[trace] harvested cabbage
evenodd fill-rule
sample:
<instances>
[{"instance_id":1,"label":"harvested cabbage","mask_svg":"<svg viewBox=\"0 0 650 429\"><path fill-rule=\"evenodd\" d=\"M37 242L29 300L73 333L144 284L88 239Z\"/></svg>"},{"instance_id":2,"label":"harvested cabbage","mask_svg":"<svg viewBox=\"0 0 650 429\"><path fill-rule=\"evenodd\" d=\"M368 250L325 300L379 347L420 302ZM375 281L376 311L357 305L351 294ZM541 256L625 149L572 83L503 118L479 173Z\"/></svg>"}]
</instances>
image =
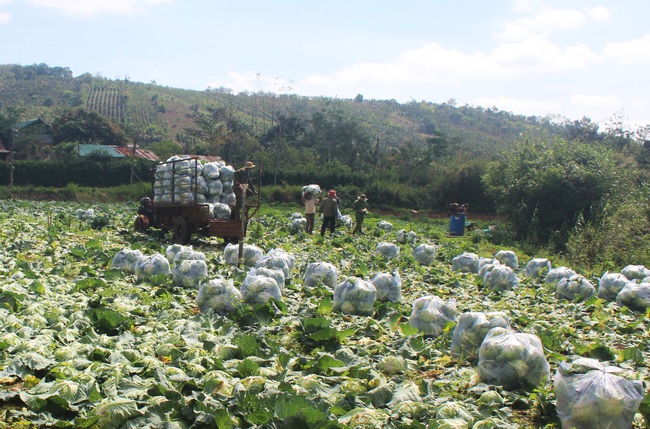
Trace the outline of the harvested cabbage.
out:
<instances>
[{"instance_id":1,"label":"harvested cabbage","mask_svg":"<svg viewBox=\"0 0 650 429\"><path fill-rule=\"evenodd\" d=\"M218 162L209 162L204 165L202 175L207 180L215 180L219 178L219 173L220 169L223 165Z\"/></svg>"},{"instance_id":2,"label":"harvested cabbage","mask_svg":"<svg viewBox=\"0 0 650 429\"><path fill-rule=\"evenodd\" d=\"M174 262L172 272L173 281L174 285L189 288L198 288L200 284L208 275L208 268L205 260L193 259L181 259Z\"/></svg>"},{"instance_id":3,"label":"harvested cabbage","mask_svg":"<svg viewBox=\"0 0 650 429\"><path fill-rule=\"evenodd\" d=\"M267 255L260 258L256 261L255 267L261 267L275 269L279 269L283 271L286 279L288 278L291 270L295 262L295 258L283 251L279 251L276 249L272 249L274 250L269 251Z\"/></svg>"},{"instance_id":4,"label":"harvested cabbage","mask_svg":"<svg viewBox=\"0 0 650 429\"><path fill-rule=\"evenodd\" d=\"M233 311L237 304L239 304L242 300L241 292L233 285L232 279L216 278L202 283L200 287L196 298L196 302L201 312L205 313L211 310L216 313L221 314L225 314Z\"/></svg>"},{"instance_id":5,"label":"harvested cabbage","mask_svg":"<svg viewBox=\"0 0 650 429\"><path fill-rule=\"evenodd\" d=\"M406 230L402 229L397 232L397 234L396 241L401 244L414 244L417 238L417 234L413 231L406 232Z\"/></svg>"},{"instance_id":6,"label":"harvested cabbage","mask_svg":"<svg viewBox=\"0 0 650 429\"><path fill-rule=\"evenodd\" d=\"M617 296L616 301L619 306L624 306L634 311L641 312L645 312L648 307L650 307L650 283L643 283L637 284L629 281L622 289Z\"/></svg>"},{"instance_id":7,"label":"harvested cabbage","mask_svg":"<svg viewBox=\"0 0 650 429\"><path fill-rule=\"evenodd\" d=\"M551 264L549 260L545 258L533 258L526 264L525 271L525 276L532 278L545 277L547 273L551 270Z\"/></svg>"},{"instance_id":8,"label":"harvested cabbage","mask_svg":"<svg viewBox=\"0 0 650 429\"><path fill-rule=\"evenodd\" d=\"M384 258L391 259L396 258L399 254L401 248L392 243L382 242L377 245L375 252L376 255L386 257Z\"/></svg>"},{"instance_id":9,"label":"harvested cabbage","mask_svg":"<svg viewBox=\"0 0 650 429\"><path fill-rule=\"evenodd\" d=\"M339 221L343 226L348 227L348 228L352 226L353 222L352 219L350 215L342 215L339 219Z\"/></svg>"},{"instance_id":10,"label":"harvested cabbage","mask_svg":"<svg viewBox=\"0 0 650 429\"><path fill-rule=\"evenodd\" d=\"M223 193L223 184L220 180L216 179L217 180L208 180L206 181L208 189L207 194L209 196L220 198Z\"/></svg>"},{"instance_id":11,"label":"harvested cabbage","mask_svg":"<svg viewBox=\"0 0 650 429\"><path fill-rule=\"evenodd\" d=\"M457 271L461 271L473 273L478 273L479 267L479 258L477 254L467 252L463 252L463 253L457 256L452 259L452 270Z\"/></svg>"},{"instance_id":12,"label":"harvested cabbage","mask_svg":"<svg viewBox=\"0 0 650 429\"><path fill-rule=\"evenodd\" d=\"M295 233L306 230L306 225L307 221L305 218L301 217L299 218L291 219L290 230Z\"/></svg>"},{"instance_id":13,"label":"harvested cabbage","mask_svg":"<svg viewBox=\"0 0 650 429\"><path fill-rule=\"evenodd\" d=\"M116 253L112 259L111 268L116 269L120 269L127 273L135 273L136 266L140 259L144 257L144 256L140 250L136 249L135 250L126 248L128 249L123 249Z\"/></svg>"},{"instance_id":14,"label":"harvested cabbage","mask_svg":"<svg viewBox=\"0 0 650 429\"><path fill-rule=\"evenodd\" d=\"M286 279L282 270L262 267L258 267L256 268L251 268L248 272L242 284L243 287L245 284L254 280L256 276L263 276L271 278L275 280L281 293L284 289Z\"/></svg>"},{"instance_id":15,"label":"harvested cabbage","mask_svg":"<svg viewBox=\"0 0 650 429\"><path fill-rule=\"evenodd\" d=\"M583 276L577 274L571 277L561 279L557 284L556 294L558 298L563 298L572 301L580 302L590 298L596 294L596 290L592 283Z\"/></svg>"},{"instance_id":16,"label":"harvested cabbage","mask_svg":"<svg viewBox=\"0 0 650 429\"><path fill-rule=\"evenodd\" d=\"M382 220L377 223L377 228L381 229L387 232L389 232L393 229L393 225L391 223L384 220Z\"/></svg>"},{"instance_id":17,"label":"harvested cabbage","mask_svg":"<svg viewBox=\"0 0 650 429\"><path fill-rule=\"evenodd\" d=\"M507 266L514 270L518 269L518 259L516 255L513 251L506 250L502 250L497 252L494 258L502 264Z\"/></svg>"},{"instance_id":18,"label":"harvested cabbage","mask_svg":"<svg viewBox=\"0 0 650 429\"><path fill-rule=\"evenodd\" d=\"M182 249L175 254L171 262L174 263L181 260L195 260L206 261L206 257L204 253L197 251L193 250L193 249L190 245L189 247Z\"/></svg>"},{"instance_id":19,"label":"harvested cabbage","mask_svg":"<svg viewBox=\"0 0 650 429\"><path fill-rule=\"evenodd\" d=\"M484 261L480 261L479 264L479 269L477 273L477 274L482 280L484 284L485 282L485 278L486 274L496 266L502 264L498 261L493 259L487 259Z\"/></svg>"},{"instance_id":20,"label":"harvested cabbage","mask_svg":"<svg viewBox=\"0 0 650 429\"><path fill-rule=\"evenodd\" d=\"M557 268L552 268L547 274L545 278L545 283L557 285L558 282L563 278L569 278L572 276L578 274L574 271L566 267L562 266Z\"/></svg>"},{"instance_id":21,"label":"harvested cabbage","mask_svg":"<svg viewBox=\"0 0 650 429\"><path fill-rule=\"evenodd\" d=\"M225 192L221 195L220 202L225 204L229 206L235 206L236 204L236 196L234 192Z\"/></svg>"},{"instance_id":22,"label":"harvested cabbage","mask_svg":"<svg viewBox=\"0 0 650 429\"><path fill-rule=\"evenodd\" d=\"M534 388L547 383L550 379L550 367L545 357L541 341L538 337L532 334L516 333L508 329L500 327L495 327L488 332L479 349L479 360L477 368L477 373L481 382L493 385L501 385L507 390L519 388Z\"/></svg>"},{"instance_id":23,"label":"harvested cabbage","mask_svg":"<svg viewBox=\"0 0 650 429\"><path fill-rule=\"evenodd\" d=\"M230 205L227 204L222 202L218 202L214 203L214 208L213 212L216 219L223 220L230 220L231 218L231 209Z\"/></svg>"},{"instance_id":24,"label":"harvested cabbage","mask_svg":"<svg viewBox=\"0 0 650 429\"><path fill-rule=\"evenodd\" d=\"M143 256L136 265L135 274L141 280L147 277L154 276L161 274L166 275L170 275L170 264L166 257L158 253L148 256Z\"/></svg>"},{"instance_id":25,"label":"harvested cabbage","mask_svg":"<svg viewBox=\"0 0 650 429\"><path fill-rule=\"evenodd\" d=\"M387 273L378 273L372 278L371 282L375 287L377 291L377 300L383 302L387 301L392 302L399 302L401 299L401 286L402 282L398 271L396 269L393 274Z\"/></svg>"},{"instance_id":26,"label":"harvested cabbage","mask_svg":"<svg viewBox=\"0 0 650 429\"><path fill-rule=\"evenodd\" d=\"M219 176L222 182L226 182L228 181L232 182L234 177L234 171L235 171L234 167L233 167L229 165L225 165L219 168Z\"/></svg>"},{"instance_id":27,"label":"harvested cabbage","mask_svg":"<svg viewBox=\"0 0 650 429\"><path fill-rule=\"evenodd\" d=\"M643 265L628 265L621 270L621 274L622 274L630 280L642 280L646 277L650 276L650 270Z\"/></svg>"},{"instance_id":28,"label":"harvested cabbage","mask_svg":"<svg viewBox=\"0 0 650 429\"><path fill-rule=\"evenodd\" d=\"M477 364L479 349L487 333L493 328L498 327L510 329L509 319L505 313L501 312L490 312L486 313L480 312L466 312L460 314L458 321L453 332L451 347L450 351L452 356L465 359L473 364Z\"/></svg>"},{"instance_id":29,"label":"harvested cabbage","mask_svg":"<svg viewBox=\"0 0 650 429\"><path fill-rule=\"evenodd\" d=\"M345 314L366 315L372 315L374 312L374 305L377 295L377 291L373 284L365 280L359 278L351 277L336 286L334 292L333 305L335 309L340 311Z\"/></svg>"},{"instance_id":30,"label":"harvested cabbage","mask_svg":"<svg viewBox=\"0 0 650 429\"><path fill-rule=\"evenodd\" d=\"M484 286L490 290L499 292L511 290L518 286L518 279L514 271L508 266L499 264L494 266L494 267L485 273L484 280Z\"/></svg>"},{"instance_id":31,"label":"harvested cabbage","mask_svg":"<svg viewBox=\"0 0 650 429\"><path fill-rule=\"evenodd\" d=\"M629 281L627 277L620 273L613 273L605 272L599 281L598 292L598 296L599 298L610 302L615 301L618 294Z\"/></svg>"},{"instance_id":32,"label":"harvested cabbage","mask_svg":"<svg viewBox=\"0 0 650 429\"><path fill-rule=\"evenodd\" d=\"M263 255L263 250L254 245L248 244L243 244L243 252L242 256L244 265L249 267L254 266ZM239 252L239 244L228 243L224 250L224 257L227 264L235 266L238 264Z\"/></svg>"},{"instance_id":33,"label":"harvested cabbage","mask_svg":"<svg viewBox=\"0 0 650 429\"><path fill-rule=\"evenodd\" d=\"M321 284L333 289L338 285L338 270L333 264L326 262L313 262L307 264L304 276L304 286L311 287Z\"/></svg>"},{"instance_id":34,"label":"harvested cabbage","mask_svg":"<svg viewBox=\"0 0 650 429\"><path fill-rule=\"evenodd\" d=\"M320 198L322 192L320 186L316 184L311 184L302 187L302 194L303 196L309 193L315 198Z\"/></svg>"},{"instance_id":35,"label":"harvested cabbage","mask_svg":"<svg viewBox=\"0 0 650 429\"><path fill-rule=\"evenodd\" d=\"M167 247L165 251L165 255L168 261L171 263L174 261L176 255L180 252L189 250L193 250L193 246L187 246L179 244L174 244L167 246Z\"/></svg>"},{"instance_id":36,"label":"harvested cabbage","mask_svg":"<svg viewBox=\"0 0 650 429\"><path fill-rule=\"evenodd\" d=\"M256 275L248 275L242 285L240 290L241 290L242 299L249 304L266 304L272 299L279 301L283 300L280 288L276 279L272 277L268 277L264 275L254 274Z\"/></svg>"},{"instance_id":37,"label":"harvested cabbage","mask_svg":"<svg viewBox=\"0 0 650 429\"><path fill-rule=\"evenodd\" d=\"M75 212L75 216L80 220L89 220L95 217L94 209L91 208L86 210L82 209L77 209Z\"/></svg>"},{"instance_id":38,"label":"harvested cabbage","mask_svg":"<svg viewBox=\"0 0 650 429\"><path fill-rule=\"evenodd\" d=\"M436 246L422 243L412 250L413 257L421 264L424 265L431 265L435 260L436 249L437 250Z\"/></svg>"},{"instance_id":39,"label":"harvested cabbage","mask_svg":"<svg viewBox=\"0 0 650 429\"><path fill-rule=\"evenodd\" d=\"M456 321L457 312L455 300L444 301L438 297L434 296L425 296L414 300L411 314L409 320L411 325L426 335L439 336L447 324Z\"/></svg>"},{"instance_id":40,"label":"harvested cabbage","mask_svg":"<svg viewBox=\"0 0 650 429\"><path fill-rule=\"evenodd\" d=\"M630 375L620 368L606 365L594 359L586 358L578 358L571 363L565 361L560 364L554 377L554 389L556 397L556 407L562 426L566 428L585 429L632 428L634 417L644 397L644 387L641 381L627 379Z\"/></svg>"}]
</instances>

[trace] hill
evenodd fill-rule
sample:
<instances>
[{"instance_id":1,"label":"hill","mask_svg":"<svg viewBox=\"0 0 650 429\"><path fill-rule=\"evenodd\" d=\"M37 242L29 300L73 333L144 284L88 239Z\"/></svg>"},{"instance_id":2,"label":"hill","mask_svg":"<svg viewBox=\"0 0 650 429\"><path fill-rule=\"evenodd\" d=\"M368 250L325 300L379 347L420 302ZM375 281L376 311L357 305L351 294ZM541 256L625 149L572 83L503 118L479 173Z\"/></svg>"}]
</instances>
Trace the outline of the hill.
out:
<instances>
[{"instance_id":1,"label":"hill","mask_svg":"<svg viewBox=\"0 0 650 429\"><path fill-rule=\"evenodd\" d=\"M405 144L423 145L432 136L443 135L455 142L458 150L479 154L489 154L500 148L507 147L523 133L547 135L561 135L565 129L548 118L519 115L504 111L455 105L453 100L441 104L414 101L404 104L391 100L365 100L361 94L354 99L339 99L259 92L234 94L226 88L208 89L204 91L187 90L125 80L114 80L88 74L73 77L70 69L39 64L30 66L12 65L0 65L0 111L13 106L25 107L25 119L39 118L50 124L63 109L82 107L98 112L120 125L131 139L144 146L158 140L171 140L183 145L187 142L189 129L195 126L196 117L208 107L228 109L235 112L240 121L250 127L254 135L261 136L277 125L279 118L293 116L308 117L314 113L336 111L355 120L386 148L397 148Z\"/></svg>"}]
</instances>

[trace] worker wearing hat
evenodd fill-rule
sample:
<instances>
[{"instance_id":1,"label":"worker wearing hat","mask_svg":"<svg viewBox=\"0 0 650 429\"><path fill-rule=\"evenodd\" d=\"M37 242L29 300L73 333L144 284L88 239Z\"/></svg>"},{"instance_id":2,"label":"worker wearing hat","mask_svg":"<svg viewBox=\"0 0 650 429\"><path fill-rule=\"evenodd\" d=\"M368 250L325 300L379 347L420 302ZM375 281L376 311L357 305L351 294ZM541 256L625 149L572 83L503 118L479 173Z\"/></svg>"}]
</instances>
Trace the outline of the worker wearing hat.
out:
<instances>
[{"instance_id":1,"label":"worker wearing hat","mask_svg":"<svg viewBox=\"0 0 650 429\"><path fill-rule=\"evenodd\" d=\"M361 194L353 203L353 208L355 212L355 217L356 225L353 234L360 233L358 234L363 235L362 228L363 222L368 211L368 204L367 199L365 194Z\"/></svg>"},{"instance_id":2,"label":"worker wearing hat","mask_svg":"<svg viewBox=\"0 0 650 429\"><path fill-rule=\"evenodd\" d=\"M239 219L239 214L243 205L244 192L247 197L255 195L255 189L251 179L250 170L257 166L251 161L247 161L242 168L235 170L233 178L233 189L236 199L235 206L232 206L231 219Z\"/></svg>"}]
</instances>

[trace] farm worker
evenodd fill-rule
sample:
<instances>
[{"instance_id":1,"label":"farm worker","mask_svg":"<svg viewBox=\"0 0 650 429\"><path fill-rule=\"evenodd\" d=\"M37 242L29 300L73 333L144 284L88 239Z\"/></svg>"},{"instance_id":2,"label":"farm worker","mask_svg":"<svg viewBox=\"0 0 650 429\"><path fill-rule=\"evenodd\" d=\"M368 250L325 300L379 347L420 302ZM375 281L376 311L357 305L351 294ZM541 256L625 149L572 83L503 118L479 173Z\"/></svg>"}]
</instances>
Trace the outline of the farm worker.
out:
<instances>
[{"instance_id":1,"label":"farm worker","mask_svg":"<svg viewBox=\"0 0 650 429\"><path fill-rule=\"evenodd\" d=\"M366 215L368 211L368 204L367 199L365 194L361 194L353 203L353 208L355 212L355 217L356 225L353 234L360 233L358 234L363 235L362 228L363 222Z\"/></svg>"},{"instance_id":2,"label":"farm worker","mask_svg":"<svg viewBox=\"0 0 650 429\"><path fill-rule=\"evenodd\" d=\"M307 192L303 194L302 201L305 206L306 230L307 233L312 234L314 225L316 205L320 202L320 199L313 197L311 192Z\"/></svg>"},{"instance_id":3,"label":"farm worker","mask_svg":"<svg viewBox=\"0 0 650 429\"><path fill-rule=\"evenodd\" d=\"M340 203L340 200L337 196L335 190L330 190L327 197L323 199L319 210L323 215L323 223L321 227L321 236L324 236L325 230L329 227L330 231L330 235L335 232L335 226L337 214L339 212L338 207Z\"/></svg>"},{"instance_id":4,"label":"farm worker","mask_svg":"<svg viewBox=\"0 0 650 429\"><path fill-rule=\"evenodd\" d=\"M146 216L150 224L153 219L154 215L151 198L147 197L143 197L140 201L140 206L137 211L138 215L142 215Z\"/></svg>"},{"instance_id":5,"label":"farm worker","mask_svg":"<svg viewBox=\"0 0 650 429\"><path fill-rule=\"evenodd\" d=\"M253 162L247 161L243 167L237 170L235 170L233 180L233 191L236 197L236 202L231 214L231 219L239 219L239 215L243 204L244 191L247 197L255 194L255 190L251 179L250 170L256 166Z\"/></svg>"}]
</instances>

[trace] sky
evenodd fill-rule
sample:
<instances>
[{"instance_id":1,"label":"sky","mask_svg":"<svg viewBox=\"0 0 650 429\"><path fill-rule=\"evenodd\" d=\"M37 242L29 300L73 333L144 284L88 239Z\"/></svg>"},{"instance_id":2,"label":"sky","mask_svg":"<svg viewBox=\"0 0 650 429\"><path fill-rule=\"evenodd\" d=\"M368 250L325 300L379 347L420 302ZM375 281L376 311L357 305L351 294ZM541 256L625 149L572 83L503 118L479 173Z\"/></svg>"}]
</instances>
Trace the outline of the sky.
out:
<instances>
[{"instance_id":1,"label":"sky","mask_svg":"<svg viewBox=\"0 0 650 429\"><path fill-rule=\"evenodd\" d=\"M613 120L624 121L629 130L650 124L650 0L331 0L318 2L303 0L0 0L0 64L43 64L70 68L74 76L88 73L112 79L123 79L185 89L230 88L235 94L243 91L348 98L361 94L365 99L450 103L503 110L516 114L579 120L585 116L604 127Z\"/></svg>"}]
</instances>

